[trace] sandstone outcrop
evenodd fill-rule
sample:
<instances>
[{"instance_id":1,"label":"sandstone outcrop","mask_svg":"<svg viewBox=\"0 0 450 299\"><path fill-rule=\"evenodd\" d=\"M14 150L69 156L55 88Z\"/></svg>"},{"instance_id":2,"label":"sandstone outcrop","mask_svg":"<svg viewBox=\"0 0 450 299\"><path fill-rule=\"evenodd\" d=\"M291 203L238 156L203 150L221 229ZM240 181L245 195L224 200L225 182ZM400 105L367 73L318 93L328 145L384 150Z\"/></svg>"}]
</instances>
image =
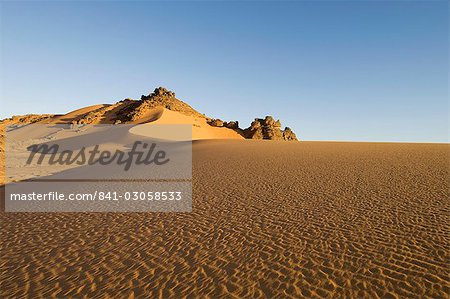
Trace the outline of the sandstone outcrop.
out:
<instances>
[{"instance_id":1,"label":"sandstone outcrop","mask_svg":"<svg viewBox=\"0 0 450 299\"><path fill-rule=\"evenodd\" d=\"M213 119L209 121L208 124L215 127L224 127L224 122L222 120L218 119Z\"/></svg>"},{"instance_id":2,"label":"sandstone outcrop","mask_svg":"<svg viewBox=\"0 0 450 299\"><path fill-rule=\"evenodd\" d=\"M229 128L229 129L233 129L235 130L239 129L239 126L238 121L231 121L229 122L224 122L224 125L222 126Z\"/></svg>"},{"instance_id":3,"label":"sandstone outcrop","mask_svg":"<svg viewBox=\"0 0 450 299\"><path fill-rule=\"evenodd\" d=\"M264 119L256 118L251 124L248 128L243 130L244 137L248 139L260 139L277 140L296 141L298 140L296 136L290 128L286 127L284 131L281 128L281 122L278 120L275 121L272 116L266 116Z\"/></svg>"},{"instance_id":4,"label":"sandstone outcrop","mask_svg":"<svg viewBox=\"0 0 450 299\"><path fill-rule=\"evenodd\" d=\"M34 115L16 116L0 121L0 125L8 126L6 125L20 126L26 124L38 122L47 119L56 121L56 123L69 123L73 125L96 124L118 124L133 123L150 122L155 120L155 108L160 107L192 117L196 120L205 121L209 126L223 128L224 132L229 128L245 138L250 139L284 140L289 141L294 141L298 140L294 132L288 127L281 131L281 122L268 115L264 119L256 118L247 129L240 129L238 121L224 121L220 119L210 118L200 113L186 103L176 98L176 93L163 87L157 87L154 91L147 95L142 95L140 100L135 100L127 98L114 104L106 105L97 105L92 109L80 109L63 116L46 114L44 115ZM80 114L80 110L86 112Z\"/></svg>"},{"instance_id":5,"label":"sandstone outcrop","mask_svg":"<svg viewBox=\"0 0 450 299\"><path fill-rule=\"evenodd\" d=\"M295 134L289 127L285 127L285 128L283 132L283 139L289 141L298 141L298 140Z\"/></svg>"},{"instance_id":6,"label":"sandstone outcrop","mask_svg":"<svg viewBox=\"0 0 450 299\"><path fill-rule=\"evenodd\" d=\"M190 116L205 118L205 116L194 109L189 105L175 97L175 93L166 89L162 87L158 87L152 93L147 96L143 95L141 97L141 104L135 109L137 110L150 109L158 107L163 107L172 111L180 112L185 115Z\"/></svg>"}]
</instances>

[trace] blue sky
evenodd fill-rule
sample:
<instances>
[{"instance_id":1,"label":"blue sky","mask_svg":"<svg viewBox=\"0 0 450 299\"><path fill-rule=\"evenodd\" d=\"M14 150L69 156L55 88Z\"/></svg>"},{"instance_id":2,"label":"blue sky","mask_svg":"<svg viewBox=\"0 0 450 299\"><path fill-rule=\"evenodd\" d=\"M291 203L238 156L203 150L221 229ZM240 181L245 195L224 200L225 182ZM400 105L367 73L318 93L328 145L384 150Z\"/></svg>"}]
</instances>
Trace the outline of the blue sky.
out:
<instances>
[{"instance_id":1,"label":"blue sky","mask_svg":"<svg viewBox=\"0 0 450 299\"><path fill-rule=\"evenodd\" d=\"M206 115L227 120L239 120L241 127L248 126L253 118L270 114L282 120L282 124L291 127L302 140L396 141L449 142L449 1L262 1L80 2L50 2L1 2L1 118L28 113L63 113L81 107L99 103L112 103L128 97L138 99L158 86L164 86L176 92L178 97Z\"/></svg>"}]
</instances>

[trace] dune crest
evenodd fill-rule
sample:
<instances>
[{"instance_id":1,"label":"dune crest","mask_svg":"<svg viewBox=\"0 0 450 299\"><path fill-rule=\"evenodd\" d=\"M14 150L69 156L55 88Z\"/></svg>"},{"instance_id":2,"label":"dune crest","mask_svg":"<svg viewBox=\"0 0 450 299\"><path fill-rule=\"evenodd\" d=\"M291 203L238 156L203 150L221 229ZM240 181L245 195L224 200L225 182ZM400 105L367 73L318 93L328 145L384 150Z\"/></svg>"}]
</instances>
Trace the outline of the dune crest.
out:
<instances>
[{"instance_id":1,"label":"dune crest","mask_svg":"<svg viewBox=\"0 0 450 299\"><path fill-rule=\"evenodd\" d=\"M244 139L244 137L234 130L223 127L215 127L208 125L206 117L198 117L185 115L179 112L172 111L165 108L158 107L151 111L153 113L148 113L148 117L153 117L152 122L146 122L131 128L129 133L150 137L165 139L164 136L159 136L155 135L155 130L151 130L153 125L169 125L188 124L192 125L192 140L215 139Z\"/></svg>"}]
</instances>

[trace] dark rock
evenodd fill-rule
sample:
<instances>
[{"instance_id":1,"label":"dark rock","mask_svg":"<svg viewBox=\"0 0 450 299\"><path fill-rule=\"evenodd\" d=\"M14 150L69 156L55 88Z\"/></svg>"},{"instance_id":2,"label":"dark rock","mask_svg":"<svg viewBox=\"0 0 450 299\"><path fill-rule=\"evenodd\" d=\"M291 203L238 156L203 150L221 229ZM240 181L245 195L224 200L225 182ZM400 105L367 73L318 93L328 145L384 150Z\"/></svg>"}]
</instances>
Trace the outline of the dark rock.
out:
<instances>
[{"instance_id":1,"label":"dark rock","mask_svg":"<svg viewBox=\"0 0 450 299\"><path fill-rule=\"evenodd\" d=\"M224 122L222 120L218 119L213 119L208 123L212 126L217 127L222 127L224 126Z\"/></svg>"},{"instance_id":2,"label":"dark rock","mask_svg":"<svg viewBox=\"0 0 450 299\"><path fill-rule=\"evenodd\" d=\"M166 89L167 88L162 87L158 87L157 89L156 87L153 93L149 95L150 97L153 96L162 96L171 97L175 97L175 93Z\"/></svg>"},{"instance_id":3,"label":"dark rock","mask_svg":"<svg viewBox=\"0 0 450 299\"><path fill-rule=\"evenodd\" d=\"M187 104L180 100L175 97L175 93L162 87L158 87L151 93L147 96L143 95L141 96L141 100L139 104L135 109L129 116L131 121L137 120L149 110L158 107L162 107L167 109L173 111L179 112L185 115L192 116L200 118L205 118L205 116L201 114Z\"/></svg>"},{"instance_id":4,"label":"dark rock","mask_svg":"<svg viewBox=\"0 0 450 299\"><path fill-rule=\"evenodd\" d=\"M224 122L224 127L225 127L235 130L239 129L239 126L238 121L232 121L228 122Z\"/></svg>"},{"instance_id":5,"label":"dark rock","mask_svg":"<svg viewBox=\"0 0 450 299\"><path fill-rule=\"evenodd\" d=\"M283 133L283 139L289 141L296 141L298 140L294 132L288 127L286 127Z\"/></svg>"},{"instance_id":6,"label":"dark rock","mask_svg":"<svg viewBox=\"0 0 450 299\"><path fill-rule=\"evenodd\" d=\"M250 127L243 131L244 137L250 139L257 139L280 140L297 140L295 135L290 128L286 128L285 131L280 130L281 124L279 120L275 121L272 116L267 116L263 119L256 118L251 124Z\"/></svg>"}]
</instances>

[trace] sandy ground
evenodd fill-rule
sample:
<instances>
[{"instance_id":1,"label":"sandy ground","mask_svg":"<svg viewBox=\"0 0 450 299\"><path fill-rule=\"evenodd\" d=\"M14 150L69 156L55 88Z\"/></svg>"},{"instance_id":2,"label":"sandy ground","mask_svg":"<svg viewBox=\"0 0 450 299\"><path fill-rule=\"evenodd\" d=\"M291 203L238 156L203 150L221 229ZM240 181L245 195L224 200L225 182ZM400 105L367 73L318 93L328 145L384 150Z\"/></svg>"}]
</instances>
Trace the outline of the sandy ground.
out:
<instances>
[{"instance_id":1,"label":"sandy ground","mask_svg":"<svg viewBox=\"0 0 450 299\"><path fill-rule=\"evenodd\" d=\"M420 297L445 298L449 293L449 225L450 221L449 144L411 144L239 141L194 141L193 200L193 213L0 213L1 249L0 298L147 298L151 297L170 298L195 297L204 298L237 297L296 298L302 297L409 298Z\"/></svg>"}]
</instances>

